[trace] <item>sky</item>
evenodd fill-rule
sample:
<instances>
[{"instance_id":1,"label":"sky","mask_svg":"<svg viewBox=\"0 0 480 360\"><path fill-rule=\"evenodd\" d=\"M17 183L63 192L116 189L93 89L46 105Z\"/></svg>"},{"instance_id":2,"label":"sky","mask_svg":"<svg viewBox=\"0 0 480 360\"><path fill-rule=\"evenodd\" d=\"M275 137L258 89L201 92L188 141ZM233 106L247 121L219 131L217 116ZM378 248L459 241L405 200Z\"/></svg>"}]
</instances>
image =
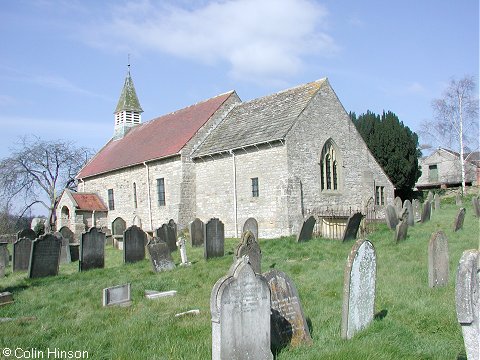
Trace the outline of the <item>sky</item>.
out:
<instances>
[{"instance_id":1,"label":"sky","mask_svg":"<svg viewBox=\"0 0 480 360\"><path fill-rule=\"evenodd\" d=\"M143 110L142 119L146 121L234 89L244 102L298 85L327 77L345 109L356 113L392 111L414 131L418 131L422 122L433 118L432 100L441 97L450 79L472 75L479 82L479 4L477 0L415 0L395 1L375 0L353 1L331 0L181 0L177 1L73 0L0 0L0 33L2 41L0 55L0 159L8 156L20 137L34 135L44 139L63 139L98 151L113 135L114 118L113 113L120 95L129 63L132 77Z\"/></svg>"}]
</instances>

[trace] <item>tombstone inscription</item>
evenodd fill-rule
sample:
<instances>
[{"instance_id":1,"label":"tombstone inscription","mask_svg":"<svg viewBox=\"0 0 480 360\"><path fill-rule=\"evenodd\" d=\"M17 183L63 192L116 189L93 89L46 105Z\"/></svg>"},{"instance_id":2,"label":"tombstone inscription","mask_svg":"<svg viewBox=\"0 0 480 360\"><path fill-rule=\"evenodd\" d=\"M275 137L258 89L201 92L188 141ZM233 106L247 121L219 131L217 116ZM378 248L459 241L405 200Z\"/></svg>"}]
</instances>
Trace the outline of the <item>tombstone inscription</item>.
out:
<instances>
[{"instance_id":1,"label":"tombstone inscription","mask_svg":"<svg viewBox=\"0 0 480 360\"><path fill-rule=\"evenodd\" d=\"M125 230L123 238L124 238L124 246L123 253L124 263L131 263L143 260L145 257L145 247L147 238L147 234L140 228L134 225L133 225L126 230Z\"/></svg>"},{"instance_id":2,"label":"tombstone inscription","mask_svg":"<svg viewBox=\"0 0 480 360\"><path fill-rule=\"evenodd\" d=\"M224 224L217 218L211 218L205 226L205 238L204 255L205 259L216 257L220 257L224 256Z\"/></svg>"},{"instance_id":3,"label":"tombstone inscription","mask_svg":"<svg viewBox=\"0 0 480 360\"><path fill-rule=\"evenodd\" d=\"M114 305L127 306L131 304L131 283L125 284L103 289L103 298L102 303L104 307Z\"/></svg>"},{"instance_id":4,"label":"tombstone inscription","mask_svg":"<svg viewBox=\"0 0 480 360\"><path fill-rule=\"evenodd\" d=\"M60 259L61 245L61 239L50 233L41 236L32 242L32 247L29 265L28 278L35 278L58 275Z\"/></svg>"},{"instance_id":5,"label":"tombstone inscription","mask_svg":"<svg viewBox=\"0 0 480 360\"><path fill-rule=\"evenodd\" d=\"M32 245L33 240L25 237L16 241L13 245L13 271L23 271L28 270Z\"/></svg>"},{"instance_id":6,"label":"tombstone inscription","mask_svg":"<svg viewBox=\"0 0 480 360\"><path fill-rule=\"evenodd\" d=\"M152 265L154 272L159 272L173 269L175 268L175 264L172 257L171 252L166 242L156 237L149 241L147 247L150 257Z\"/></svg>"},{"instance_id":7,"label":"tombstone inscription","mask_svg":"<svg viewBox=\"0 0 480 360\"><path fill-rule=\"evenodd\" d=\"M443 231L438 231L433 233L430 239L428 247L428 282L430 288L447 285L448 281L449 269L448 239Z\"/></svg>"},{"instance_id":8,"label":"tombstone inscription","mask_svg":"<svg viewBox=\"0 0 480 360\"><path fill-rule=\"evenodd\" d=\"M105 234L96 227L91 227L87 232L82 234L80 242L79 267L79 271L85 271L90 269L99 268L104 268L105 250L105 246L106 238Z\"/></svg>"},{"instance_id":9,"label":"tombstone inscription","mask_svg":"<svg viewBox=\"0 0 480 360\"><path fill-rule=\"evenodd\" d=\"M189 230L192 248L193 247L202 246L204 243L204 224L200 219L196 218L190 223Z\"/></svg>"}]
</instances>

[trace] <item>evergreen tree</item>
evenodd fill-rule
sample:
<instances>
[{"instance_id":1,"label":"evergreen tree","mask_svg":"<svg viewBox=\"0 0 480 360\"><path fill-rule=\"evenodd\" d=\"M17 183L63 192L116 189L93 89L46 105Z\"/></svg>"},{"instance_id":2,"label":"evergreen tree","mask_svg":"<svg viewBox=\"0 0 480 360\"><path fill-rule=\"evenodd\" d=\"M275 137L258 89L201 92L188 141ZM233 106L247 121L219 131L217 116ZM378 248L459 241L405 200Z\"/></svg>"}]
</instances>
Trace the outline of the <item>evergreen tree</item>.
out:
<instances>
[{"instance_id":1,"label":"evergreen tree","mask_svg":"<svg viewBox=\"0 0 480 360\"><path fill-rule=\"evenodd\" d=\"M357 117L355 113L350 113L350 116L357 129L366 143L371 152L395 186L397 194L404 198L410 195L415 184L421 173L418 163L418 159L421 155L418 145L418 137L416 133L411 131L409 127L404 125L392 111L384 112L381 116L369 111Z\"/></svg>"}]
</instances>

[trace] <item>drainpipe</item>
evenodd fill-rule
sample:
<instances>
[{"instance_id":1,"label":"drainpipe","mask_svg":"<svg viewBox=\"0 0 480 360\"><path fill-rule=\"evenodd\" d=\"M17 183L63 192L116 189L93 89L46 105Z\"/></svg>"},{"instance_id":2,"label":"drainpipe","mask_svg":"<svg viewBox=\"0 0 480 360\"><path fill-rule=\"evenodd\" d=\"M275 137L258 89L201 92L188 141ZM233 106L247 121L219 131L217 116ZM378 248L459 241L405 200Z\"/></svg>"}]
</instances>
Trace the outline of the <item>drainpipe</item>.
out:
<instances>
[{"instance_id":1,"label":"drainpipe","mask_svg":"<svg viewBox=\"0 0 480 360\"><path fill-rule=\"evenodd\" d=\"M238 237L238 228L237 219L238 215L237 210L237 197L236 170L236 159L233 150L229 150L229 152L232 156L233 176L233 199L234 215L234 219L235 237Z\"/></svg>"},{"instance_id":2,"label":"drainpipe","mask_svg":"<svg viewBox=\"0 0 480 360\"><path fill-rule=\"evenodd\" d=\"M92 210L92 227L96 227L95 218L95 210Z\"/></svg>"},{"instance_id":3,"label":"drainpipe","mask_svg":"<svg viewBox=\"0 0 480 360\"><path fill-rule=\"evenodd\" d=\"M153 230L152 216L151 201L151 194L150 190L149 173L149 168L145 161L143 164L146 168L147 188L147 192L148 208L149 216L150 230L154 231Z\"/></svg>"}]
</instances>

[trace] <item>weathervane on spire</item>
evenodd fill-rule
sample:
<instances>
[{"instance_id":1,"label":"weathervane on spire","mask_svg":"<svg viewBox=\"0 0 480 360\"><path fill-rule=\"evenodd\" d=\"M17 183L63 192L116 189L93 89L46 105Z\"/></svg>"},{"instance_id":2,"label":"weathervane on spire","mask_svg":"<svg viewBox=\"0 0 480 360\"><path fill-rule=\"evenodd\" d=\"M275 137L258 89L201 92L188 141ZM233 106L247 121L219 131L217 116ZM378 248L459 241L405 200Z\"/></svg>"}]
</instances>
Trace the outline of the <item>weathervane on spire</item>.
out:
<instances>
[{"instance_id":1,"label":"weathervane on spire","mask_svg":"<svg viewBox=\"0 0 480 360\"><path fill-rule=\"evenodd\" d=\"M130 53L128 53L128 62L127 65L129 71L130 68Z\"/></svg>"}]
</instances>

